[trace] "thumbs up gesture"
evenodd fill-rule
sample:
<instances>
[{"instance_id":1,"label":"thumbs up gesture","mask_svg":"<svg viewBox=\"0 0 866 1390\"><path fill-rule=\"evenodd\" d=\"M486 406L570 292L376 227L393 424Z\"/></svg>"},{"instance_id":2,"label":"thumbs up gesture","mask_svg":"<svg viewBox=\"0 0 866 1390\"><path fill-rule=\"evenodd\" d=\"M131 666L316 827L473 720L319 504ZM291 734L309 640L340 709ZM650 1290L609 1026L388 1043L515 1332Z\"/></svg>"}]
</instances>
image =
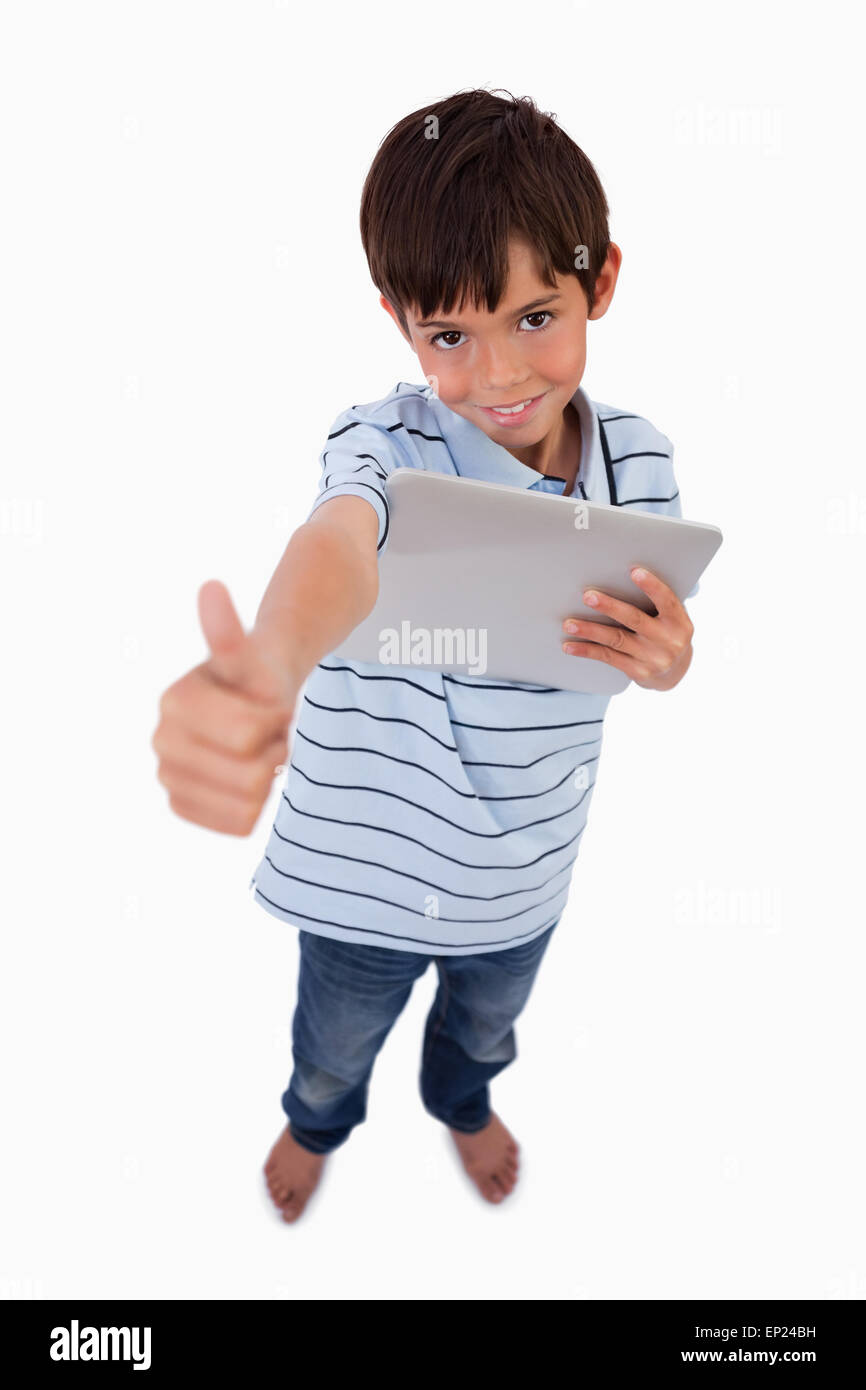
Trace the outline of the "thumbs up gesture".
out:
<instances>
[{"instance_id":1,"label":"thumbs up gesture","mask_svg":"<svg viewBox=\"0 0 866 1390\"><path fill-rule=\"evenodd\" d=\"M288 733L300 683L283 668L256 631L245 632L227 589L217 580L205 582L198 594L199 617L211 656L166 689L159 703L160 720L150 742L159 759L157 778L168 790L171 809L184 819L229 834L246 837L254 827L276 776L288 760Z\"/></svg>"}]
</instances>

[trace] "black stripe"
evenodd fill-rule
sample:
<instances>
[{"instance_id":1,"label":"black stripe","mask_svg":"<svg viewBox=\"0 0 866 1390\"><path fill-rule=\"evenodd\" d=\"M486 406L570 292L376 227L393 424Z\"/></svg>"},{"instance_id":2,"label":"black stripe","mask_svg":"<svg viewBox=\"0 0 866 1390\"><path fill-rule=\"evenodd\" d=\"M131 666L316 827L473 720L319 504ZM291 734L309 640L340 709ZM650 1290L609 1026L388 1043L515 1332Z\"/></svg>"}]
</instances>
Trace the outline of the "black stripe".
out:
<instances>
[{"instance_id":1,"label":"black stripe","mask_svg":"<svg viewBox=\"0 0 866 1390\"><path fill-rule=\"evenodd\" d=\"M357 427L365 422L360 421L350 422L350 423L338 430L328 435L327 438L331 439L339 437L349 430Z\"/></svg>"},{"instance_id":2,"label":"black stripe","mask_svg":"<svg viewBox=\"0 0 866 1390\"><path fill-rule=\"evenodd\" d=\"M550 823L569 815L579 807L594 783L585 788L577 802L561 811L529 823L510 827L497 832L482 832L463 827L446 816L400 795L385 789L320 782L304 773L297 764L291 763L299 773L314 785L340 790L354 790L371 791L405 803L432 816L458 832L478 838L495 839ZM338 823L356 828L365 828L386 833L392 833L429 849L434 853L440 853L431 846L399 831L395 831L388 827L361 822L339 820ZM287 801L289 796L283 793Z\"/></svg>"},{"instance_id":3,"label":"black stripe","mask_svg":"<svg viewBox=\"0 0 866 1390\"><path fill-rule=\"evenodd\" d=\"M618 505L617 500L616 484L611 461L611 456L605 429L600 417L598 416L600 425L600 439L603 455L608 485L610 505Z\"/></svg>"},{"instance_id":4,"label":"black stripe","mask_svg":"<svg viewBox=\"0 0 866 1390\"><path fill-rule=\"evenodd\" d=\"M388 504L383 492L369 484L360 481L352 482L345 481L337 483L332 486L328 485L323 486L320 490L319 496L324 496L326 493L342 486L362 487L372 492L383 501L387 514L388 508Z\"/></svg>"},{"instance_id":5,"label":"black stripe","mask_svg":"<svg viewBox=\"0 0 866 1390\"><path fill-rule=\"evenodd\" d=\"M419 436L431 442L441 442L447 445L447 441L443 436L428 434L418 428L406 426L402 420L384 427L386 431L392 433L402 429L410 434ZM349 430L366 424L373 429L381 429L383 425L366 421L353 421L328 435L327 439L333 439L341 436ZM419 395L416 399L423 400Z\"/></svg>"},{"instance_id":6,"label":"black stripe","mask_svg":"<svg viewBox=\"0 0 866 1390\"><path fill-rule=\"evenodd\" d=\"M545 693L574 693L563 691L559 688L534 686L530 685L522 686L514 683L504 684L478 684L484 679L468 680L460 679L450 674L442 673L442 679L461 686L486 691L507 691L515 693L530 693L534 694Z\"/></svg>"},{"instance_id":7,"label":"black stripe","mask_svg":"<svg viewBox=\"0 0 866 1390\"><path fill-rule=\"evenodd\" d=\"M495 869L517 866L474 865L445 854L424 841L389 827L379 825L333 817L309 811L295 805L286 792L282 791L281 796L293 810L300 814L332 823L353 828L368 829L380 834L388 834L417 845L431 853L470 868L488 868ZM572 813L580 807L588 792L594 788L594 782L585 789L576 803L566 810L524 825L489 834L475 831L468 831L452 822L448 822L454 829L480 838L491 839L503 838L510 834L554 821ZM439 815L438 819L447 820Z\"/></svg>"},{"instance_id":8,"label":"black stripe","mask_svg":"<svg viewBox=\"0 0 866 1390\"><path fill-rule=\"evenodd\" d=\"M362 932L369 935L385 936L400 941L411 941L421 945L440 946L444 944L440 941L418 937L414 937L377 930L362 928L353 925L335 922L328 919L319 919L290 908L284 908L268 899L256 886L255 893L280 911L323 925L334 926L347 930ZM491 948L510 944L516 941L530 938L536 935L540 936L558 920L558 915L543 928L511 937L488 942L459 943L463 946L470 945L487 946Z\"/></svg>"},{"instance_id":9,"label":"black stripe","mask_svg":"<svg viewBox=\"0 0 866 1390\"><path fill-rule=\"evenodd\" d=\"M491 726L450 719L451 727L465 727L495 733L544 732L603 723L603 716L598 718L550 724L523 726ZM446 744L423 726L412 720L390 716L378 715L359 707L330 707L314 700L306 693L303 698L317 708L330 712L357 712L379 722L401 723L417 729L449 751L458 752L456 745Z\"/></svg>"},{"instance_id":10,"label":"black stripe","mask_svg":"<svg viewBox=\"0 0 866 1390\"><path fill-rule=\"evenodd\" d=\"M662 451L637 451L639 452L630 453L611 460L614 465L631 458L646 457L660 457L669 459L671 455Z\"/></svg>"},{"instance_id":11,"label":"black stripe","mask_svg":"<svg viewBox=\"0 0 866 1390\"><path fill-rule=\"evenodd\" d=\"M679 489L670 497L644 497L625 499L616 505L622 506L636 503L651 502L672 502L679 494Z\"/></svg>"},{"instance_id":12,"label":"black stripe","mask_svg":"<svg viewBox=\"0 0 866 1390\"><path fill-rule=\"evenodd\" d=\"M553 687L521 686L514 683L481 685L477 681L460 679L450 674L437 672L431 674L440 675L442 679L467 688L495 691L501 690L516 693L573 693ZM373 675L357 671L344 658L338 658L344 665L325 665L323 661L317 664L320 668L327 671L348 671L359 679L397 681L410 685L433 697L444 701L446 697L441 693L431 690L417 682L401 676L391 675Z\"/></svg>"},{"instance_id":13,"label":"black stripe","mask_svg":"<svg viewBox=\"0 0 866 1390\"><path fill-rule=\"evenodd\" d=\"M388 513L388 503L383 493L369 484L358 481L356 482L346 482L334 484L333 488L326 486L321 489L319 496L324 496L328 491L332 491L342 486L361 487L371 491L384 503L386 514L386 518Z\"/></svg>"},{"instance_id":14,"label":"black stripe","mask_svg":"<svg viewBox=\"0 0 866 1390\"><path fill-rule=\"evenodd\" d=\"M379 472L369 467L369 464L362 464L357 468L351 469L343 467L334 469L329 473L325 473L322 479L321 490L325 490L328 485L328 480L333 474L342 473L355 473L367 469L384 482L388 476L385 471ZM381 467L380 461L372 456L364 454L357 454L353 456L362 459L371 459ZM328 454L332 451L325 450L322 459L323 468Z\"/></svg>"},{"instance_id":15,"label":"black stripe","mask_svg":"<svg viewBox=\"0 0 866 1390\"><path fill-rule=\"evenodd\" d=\"M405 766L412 767L433 777L440 782L456 795L472 800L478 800L476 793L463 791L452 786L446 779L433 772L429 768L407 759L403 759L379 750L356 746L328 745L309 737L298 728L294 734L327 751L345 752L349 751L364 753L385 758Z\"/></svg>"},{"instance_id":16,"label":"black stripe","mask_svg":"<svg viewBox=\"0 0 866 1390\"><path fill-rule=\"evenodd\" d=\"M616 420L624 419L641 418L635 414L620 414L610 417L598 417L599 421L605 423L609 423Z\"/></svg>"},{"instance_id":17,"label":"black stripe","mask_svg":"<svg viewBox=\"0 0 866 1390\"><path fill-rule=\"evenodd\" d=\"M469 830L429 807L412 799L376 785L333 783L329 781L316 779L307 773L292 759L289 766L297 771L308 782L316 786L339 792L354 790L383 795L402 802L406 805L430 815L461 832L486 838L499 838L476 831ZM539 798L559 789L567 779L574 776L579 767L589 766L591 762L598 761L599 754L568 770L564 776L551 787L539 792L510 797L478 795L476 799L480 801L512 801ZM527 825L514 827L500 833L505 834L517 829L526 829L547 822L540 820ZM556 819L560 815L568 814L571 807L547 819Z\"/></svg>"},{"instance_id":18,"label":"black stripe","mask_svg":"<svg viewBox=\"0 0 866 1390\"><path fill-rule=\"evenodd\" d=\"M408 434L419 436L429 441L447 443L447 441L441 436L427 434L423 431L417 428L408 427L401 420L395 424L387 427L389 432L393 432L404 428Z\"/></svg>"},{"instance_id":19,"label":"black stripe","mask_svg":"<svg viewBox=\"0 0 866 1390\"><path fill-rule=\"evenodd\" d=\"M598 724L603 722L603 718L569 721L564 723L523 726L489 726L450 719L451 727L463 727L481 730L494 733L539 732L576 727L589 724Z\"/></svg>"},{"instance_id":20,"label":"black stripe","mask_svg":"<svg viewBox=\"0 0 866 1390\"><path fill-rule=\"evenodd\" d=\"M411 686L432 697L445 702L446 698L444 694L431 690L417 682L404 677L363 673L356 670L348 664L344 666L334 665L326 665L322 661L318 665L320 669L327 671L339 671L346 670L359 679L379 681L399 681Z\"/></svg>"},{"instance_id":21,"label":"black stripe","mask_svg":"<svg viewBox=\"0 0 866 1390\"><path fill-rule=\"evenodd\" d=\"M479 794L478 801L507 801L531 799L547 795L560 787L567 778L573 776L578 767L589 766L590 763L599 761L600 753L569 770L562 779L551 787L541 792L531 793L514 796L496 796Z\"/></svg>"},{"instance_id":22,"label":"black stripe","mask_svg":"<svg viewBox=\"0 0 866 1390\"><path fill-rule=\"evenodd\" d=\"M281 870L269 860L273 869L283 877L292 879L310 887L343 893L355 897L367 898L378 903L396 908L401 911L416 914L416 910L404 904L371 893L338 887L330 883L324 884ZM546 898L525 907L503 917L470 921L466 919L438 916L435 920L439 922L445 922L471 926L490 925L512 920L532 911L559 896L564 889L560 888Z\"/></svg>"},{"instance_id":23,"label":"black stripe","mask_svg":"<svg viewBox=\"0 0 866 1390\"><path fill-rule=\"evenodd\" d=\"M358 707L330 707L315 701L306 693L303 698L312 705L327 712L336 712L341 713L356 712L382 723L400 723L419 730L449 752L458 752L456 745L448 744L444 742L422 726L411 720L390 716L377 715Z\"/></svg>"},{"instance_id":24,"label":"black stripe","mask_svg":"<svg viewBox=\"0 0 866 1390\"><path fill-rule=\"evenodd\" d=\"M424 766L377 749L361 746L329 745L313 739L298 727L295 731L295 737L300 737L326 750L339 752L352 751L366 753L421 770L432 776L458 794L468 797L475 797L475 794L460 792L445 779ZM601 734L595 738L581 743L556 748L525 764L483 762L463 760L463 766L474 766L500 768L512 770L526 770L540 762L564 752L589 746L600 741Z\"/></svg>"},{"instance_id":25,"label":"black stripe","mask_svg":"<svg viewBox=\"0 0 866 1390\"><path fill-rule=\"evenodd\" d=\"M556 756L560 753L582 747L588 746L592 743L600 741L601 735L594 739L579 744L562 746L536 758L527 764L495 763L462 759L463 766L490 767L522 770L531 767L547 758Z\"/></svg>"},{"instance_id":26,"label":"black stripe","mask_svg":"<svg viewBox=\"0 0 866 1390\"><path fill-rule=\"evenodd\" d=\"M529 886L491 895L464 893L433 883L427 878L366 858L361 858L336 851L325 850L293 839L282 834L275 828L275 833L283 842L305 851L327 857L344 859L351 862L383 870L387 872L422 884L438 894L477 901L492 902L505 897L526 893L542 891L559 875L571 869L576 859L576 854L562 867L541 884ZM582 828L576 835L561 848L569 847L582 832ZM266 852L265 856L273 868L277 868Z\"/></svg>"}]
</instances>

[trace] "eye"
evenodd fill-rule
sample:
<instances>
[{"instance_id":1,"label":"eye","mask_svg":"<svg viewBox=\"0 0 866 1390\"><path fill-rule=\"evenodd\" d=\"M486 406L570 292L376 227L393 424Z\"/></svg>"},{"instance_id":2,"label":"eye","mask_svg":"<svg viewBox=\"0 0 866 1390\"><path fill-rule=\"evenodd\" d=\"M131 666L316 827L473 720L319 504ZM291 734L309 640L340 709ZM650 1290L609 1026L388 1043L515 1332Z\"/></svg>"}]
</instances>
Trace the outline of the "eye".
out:
<instances>
[{"instance_id":1,"label":"eye","mask_svg":"<svg viewBox=\"0 0 866 1390\"><path fill-rule=\"evenodd\" d=\"M448 351L454 348L463 345L459 343L440 344L438 340L448 337L463 337L464 335L457 330L445 330L435 335L429 340L430 344L442 351Z\"/></svg>"},{"instance_id":2,"label":"eye","mask_svg":"<svg viewBox=\"0 0 866 1390\"><path fill-rule=\"evenodd\" d=\"M451 351L464 345L460 342L444 342L448 338L465 338L464 334L457 330L444 330L434 335L429 341L430 345L440 351ZM542 318L547 321L524 330L530 333L538 333L547 329L556 316L552 311L538 310L525 315L521 322Z\"/></svg>"},{"instance_id":3,"label":"eye","mask_svg":"<svg viewBox=\"0 0 866 1390\"><path fill-rule=\"evenodd\" d=\"M534 311L524 316L525 320L542 317L550 321L556 316L550 311L540 311ZM538 332L549 326L548 321L530 330L532 332Z\"/></svg>"}]
</instances>

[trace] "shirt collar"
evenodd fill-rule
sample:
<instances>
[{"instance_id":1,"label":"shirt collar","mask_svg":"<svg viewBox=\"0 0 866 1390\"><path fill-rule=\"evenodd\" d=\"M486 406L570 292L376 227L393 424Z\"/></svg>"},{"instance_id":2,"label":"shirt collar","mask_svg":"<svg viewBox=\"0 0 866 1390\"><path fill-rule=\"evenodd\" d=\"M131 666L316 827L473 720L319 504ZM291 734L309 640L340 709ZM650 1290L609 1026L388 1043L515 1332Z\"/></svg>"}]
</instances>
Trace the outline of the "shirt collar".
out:
<instances>
[{"instance_id":1,"label":"shirt collar","mask_svg":"<svg viewBox=\"0 0 866 1390\"><path fill-rule=\"evenodd\" d=\"M458 474L486 481L527 488L538 482L543 475L518 460L503 446L496 443L480 428L444 405L429 385L421 390L427 398L453 459ZM582 482L587 500L605 503L611 502L596 410L583 388L579 386L571 399L580 419L582 440L580 464L572 496L579 501L583 495L577 483Z\"/></svg>"}]
</instances>

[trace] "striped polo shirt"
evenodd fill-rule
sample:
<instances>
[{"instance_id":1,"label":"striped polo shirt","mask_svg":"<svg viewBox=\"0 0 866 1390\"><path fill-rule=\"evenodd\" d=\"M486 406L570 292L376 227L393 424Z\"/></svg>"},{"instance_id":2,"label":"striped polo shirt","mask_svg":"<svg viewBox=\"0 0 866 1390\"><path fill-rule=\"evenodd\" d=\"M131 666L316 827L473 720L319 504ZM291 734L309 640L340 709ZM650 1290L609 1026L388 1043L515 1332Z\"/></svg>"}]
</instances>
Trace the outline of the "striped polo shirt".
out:
<instances>
[{"instance_id":1,"label":"striped polo shirt","mask_svg":"<svg viewBox=\"0 0 866 1390\"><path fill-rule=\"evenodd\" d=\"M349 942L430 954L470 954L525 944L555 923L565 907L596 780L609 695L341 659L330 654L309 673L296 713L290 760L269 838L249 885L256 902L270 914L309 932ZM440 401L430 387L400 382L382 401L350 407L335 419L320 457L319 491L309 514L335 495L364 496L378 514L378 552L386 548L390 524L386 479L396 467L410 467L562 494L565 480L540 475ZM682 515L669 440L644 417L593 401L579 388L572 399L582 426L582 452L573 495L588 500L676 516Z\"/></svg>"}]
</instances>

